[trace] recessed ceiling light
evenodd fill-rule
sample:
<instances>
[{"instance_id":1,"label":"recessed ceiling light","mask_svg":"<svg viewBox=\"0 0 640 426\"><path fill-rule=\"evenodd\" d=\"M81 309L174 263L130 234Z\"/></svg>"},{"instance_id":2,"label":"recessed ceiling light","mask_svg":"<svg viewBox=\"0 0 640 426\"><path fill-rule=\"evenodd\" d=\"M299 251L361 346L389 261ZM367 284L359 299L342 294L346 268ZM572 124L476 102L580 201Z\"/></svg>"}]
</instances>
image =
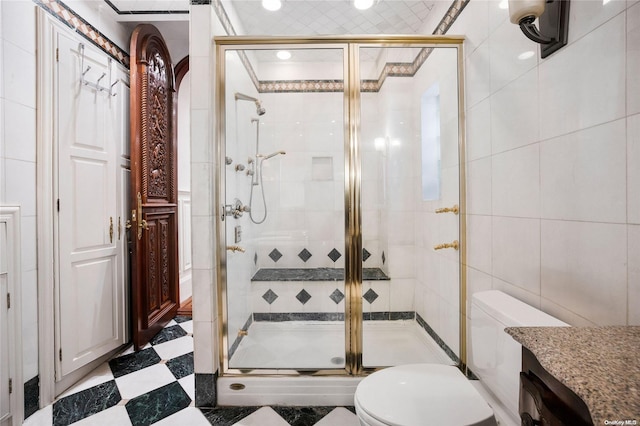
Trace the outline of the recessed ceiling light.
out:
<instances>
[{"instance_id":1,"label":"recessed ceiling light","mask_svg":"<svg viewBox=\"0 0 640 426\"><path fill-rule=\"evenodd\" d=\"M499 8L502 9L508 9L508 1L506 0L502 0L499 4Z\"/></svg>"},{"instance_id":2,"label":"recessed ceiling light","mask_svg":"<svg viewBox=\"0 0 640 426\"><path fill-rule=\"evenodd\" d=\"M276 54L277 57L282 60L286 60L290 59L292 55L291 54L289 51L283 50L282 51L278 51Z\"/></svg>"},{"instance_id":3,"label":"recessed ceiling light","mask_svg":"<svg viewBox=\"0 0 640 426\"><path fill-rule=\"evenodd\" d=\"M354 7L360 10L364 10L368 9L373 6L374 0L354 0Z\"/></svg>"},{"instance_id":4,"label":"recessed ceiling light","mask_svg":"<svg viewBox=\"0 0 640 426\"><path fill-rule=\"evenodd\" d=\"M262 0L262 6L267 10L272 11L276 11L280 9L282 5L281 0Z\"/></svg>"}]
</instances>

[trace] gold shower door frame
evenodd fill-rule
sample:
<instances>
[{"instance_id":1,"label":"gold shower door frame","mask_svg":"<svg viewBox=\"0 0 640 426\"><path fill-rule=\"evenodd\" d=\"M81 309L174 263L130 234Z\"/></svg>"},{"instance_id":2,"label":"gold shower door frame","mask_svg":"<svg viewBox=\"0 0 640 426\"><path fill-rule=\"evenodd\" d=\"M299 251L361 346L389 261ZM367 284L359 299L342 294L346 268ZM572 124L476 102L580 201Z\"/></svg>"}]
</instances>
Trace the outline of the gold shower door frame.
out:
<instances>
[{"instance_id":1,"label":"gold shower door frame","mask_svg":"<svg viewBox=\"0 0 640 426\"><path fill-rule=\"evenodd\" d=\"M215 195L216 217L224 218L225 171L222 165L226 148L226 110L225 93L226 52L242 50L282 50L293 46L297 49L309 48L344 49L344 91L345 173L344 211L345 229L345 368L309 370L266 369L242 370L229 368L228 350L227 303L226 236L224 223L219 222L216 227L217 310L219 345L220 376L359 376L369 374L377 369L362 367L363 342L362 337L362 245L361 222L361 160L359 146L360 124L360 48L415 47L419 48L440 47L457 49L458 95L459 224L459 285L460 363L458 367L465 371L467 367L466 328L466 182L465 130L463 52L464 36L379 35L374 36L261 37L245 36L214 37L216 70L215 87L215 140L216 186Z\"/></svg>"}]
</instances>

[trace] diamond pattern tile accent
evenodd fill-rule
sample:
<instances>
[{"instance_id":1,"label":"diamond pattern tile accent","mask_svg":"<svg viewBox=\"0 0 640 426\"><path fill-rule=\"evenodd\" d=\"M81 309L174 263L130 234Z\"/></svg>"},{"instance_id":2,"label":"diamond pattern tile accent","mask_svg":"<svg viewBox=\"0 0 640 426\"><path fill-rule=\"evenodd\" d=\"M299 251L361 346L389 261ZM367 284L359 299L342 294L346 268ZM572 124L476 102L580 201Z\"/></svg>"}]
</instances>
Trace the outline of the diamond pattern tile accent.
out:
<instances>
[{"instance_id":1,"label":"diamond pattern tile accent","mask_svg":"<svg viewBox=\"0 0 640 426\"><path fill-rule=\"evenodd\" d=\"M305 262L307 262L312 255L305 247L297 256Z\"/></svg>"},{"instance_id":2,"label":"diamond pattern tile accent","mask_svg":"<svg viewBox=\"0 0 640 426\"><path fill-rule=\"evenodd\" d=\"M296 297L303 305L307 303L310 299L312 297L307 291L303 289L296 295Z\"/></svg>"},{"instance_id":3,"label":"diamond pattern tile accent","mask_svg":"<svg viewBox=\"0 0 640 426\"><path fill-rule=\"evenodd\" d=\"M362 256L363 262L367 262L366 261L371 255L370 251L369 253L365 248L363 248L363 252Z\"/></svg>"},{"instance_id":4,"label":"diamond pattern tile accent","mask_svg":"<svg viewBox=\"0 0 640 426\"><path fill-rule=\"evenodd\" d=\"M336 289L329 297L337 304L339 304L345 297L345 295L338 289Z\"/></svg>"},{"instance_id":5,"label":"diamond pattern tile accent","mask_svg":"<svg viewBox=\"0 0 640 426\"><path fill-rule=\"evenodd\" d=\"M367 302L371 304L372 303L379 297L378 295L373 289L369 289L363 296L363 297Z\"/></svg>"},{"instance_id":6,"label":"diamond pattern tile accent","mask_svg":"<svg viewBox=\"0 0 640 426\"><path fill-rule=\"evenodd\" d=\"M340 252L337 249L333 248L329 254L328 252L328 257L334 262L335 262L342 256Z\"/></svg>"},{"instance_id":7,"label":"diamond pattern tile accent","mask_svg":"<svg viewBox=\"0 0 640 426\"><path fill-rule=\"evenodd\" d=\"M275 262L276 262L283 256L281 252L279 252L277 248L275 248L269 253L269 257Z\"/></svg>"},{"instance_id":8,"label":"diamond pattern tile accent","mask_svg":"<svg viewBox=\"0 0 640 426\"><path fill-rule=\"evenodd\" d=\"M382 261L383 265L384 265L386 261L386 257L384 251L382 253Z\"/></svg>"},{"instance_id":9,"label":"diamond pattern tile accent","mask_svg":"<svg viewBox=\"0 0 640 426\"><path fill-rule=\"evenodd\" d=\"M278 297L278 295L270 289L262 295L263 299L268 302L266 303L272 304Z\"/></svg>"}]
</instances>

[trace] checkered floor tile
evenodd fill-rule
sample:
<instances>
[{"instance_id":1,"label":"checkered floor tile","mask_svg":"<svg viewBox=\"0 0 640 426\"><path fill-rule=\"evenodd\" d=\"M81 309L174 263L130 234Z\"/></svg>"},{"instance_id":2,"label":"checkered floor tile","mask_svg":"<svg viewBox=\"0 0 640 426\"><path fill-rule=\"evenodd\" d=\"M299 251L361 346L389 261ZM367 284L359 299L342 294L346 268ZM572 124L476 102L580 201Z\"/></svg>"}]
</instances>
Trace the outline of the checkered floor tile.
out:
<instances>
[{"instance_id":1,"label":"checkered floor tile","mask_svg":"<svg viewBox=\"0 0 640 426\"><path fill-rule=\"evenodd\" d=\"M194 380L192 322L190 317L176 317L144 348L138 352L129 349L117 357L102 365L60 396L54 403L38 411L25 421L25 426L65 426L71 424L85 426L135 426L150 425L173 426L207 426L211 425L228 426L359 426L352 407L219 407L201 410L194 407Z\"/></svg>"}]
</instances>

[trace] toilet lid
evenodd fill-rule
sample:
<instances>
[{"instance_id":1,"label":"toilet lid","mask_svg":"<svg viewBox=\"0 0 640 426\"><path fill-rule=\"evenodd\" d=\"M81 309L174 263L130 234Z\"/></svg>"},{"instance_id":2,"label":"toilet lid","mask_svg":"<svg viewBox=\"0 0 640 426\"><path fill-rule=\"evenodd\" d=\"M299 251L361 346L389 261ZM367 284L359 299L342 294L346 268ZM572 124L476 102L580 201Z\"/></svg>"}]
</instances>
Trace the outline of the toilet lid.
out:
<instances>
[{"instance_id":1,"label":"toilet lid","mask_svg":"<svg viewBox=\"0 0 640 426\"><path fill-rule=\"evenodd\" d=\"M490 407L469 381L456 367L436 364L414 364L388 368L377 372L363 379L358 386L355 394L356 404L369 415L384 424L397 426L426 425L495 425L493 413Z\"/></svg>"}]
</instances>

